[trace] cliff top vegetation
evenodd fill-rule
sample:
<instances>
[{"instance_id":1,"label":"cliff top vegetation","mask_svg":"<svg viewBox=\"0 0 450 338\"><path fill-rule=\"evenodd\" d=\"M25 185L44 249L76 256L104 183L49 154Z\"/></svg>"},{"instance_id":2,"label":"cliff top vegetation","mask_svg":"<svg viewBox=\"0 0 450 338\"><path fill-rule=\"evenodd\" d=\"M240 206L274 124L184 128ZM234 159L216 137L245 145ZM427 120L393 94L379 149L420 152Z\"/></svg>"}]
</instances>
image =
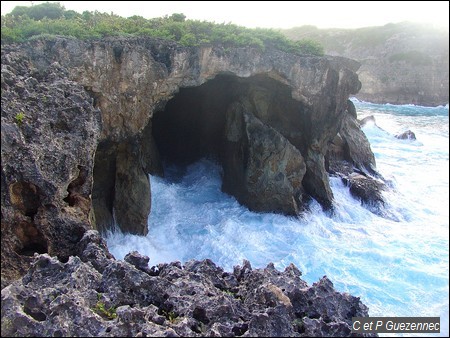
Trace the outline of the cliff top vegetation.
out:
<instances>
[{"instance_id":1,"label":"cliff top vegetation","mask_svg":"<svg viewBox=\"0 0 450 338\"><path fill-rule=\"evenodd\" d=\"M185 46L221 45L225 48L236 47L253 47L261 50L270 49L276 49L286 52L304 55L323 55L323 47L317 42L311 39L291 40L278 31L271 29L256 28L252 29L229 23L220 24L204 21L186 19L185 14L177 13L160 18L146 19L141 16L122 17L113 13L104 13L97 11L85 11L81 14L72 10L67 10L59 3L46 3L30 6L17 6L9 13L1 17L1 41L2 45L26 41L35 38L45 36L64 36L82 39L95 39L110 36L147 36L175 41Z\"/></svg>"}]
</instances>

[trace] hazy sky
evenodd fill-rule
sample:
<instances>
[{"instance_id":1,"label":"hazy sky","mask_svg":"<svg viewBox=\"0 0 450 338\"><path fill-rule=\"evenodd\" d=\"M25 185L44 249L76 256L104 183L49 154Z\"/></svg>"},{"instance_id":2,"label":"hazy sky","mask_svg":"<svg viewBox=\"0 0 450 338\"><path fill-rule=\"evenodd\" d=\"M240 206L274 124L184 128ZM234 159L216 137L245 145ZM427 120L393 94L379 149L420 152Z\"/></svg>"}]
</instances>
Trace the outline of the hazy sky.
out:
<instances>
[{"instance_id":1,"label":"hazy sky","mask_svg":"<svg viewBox=\"0 0 450 338\"><path fill-rule=\"evenodd\" d=\"M175 13L183 13L190 19L213 21L217 23L230 22L240 25L250 27L289 28L304 25L315 25L321 28L351 28L383 25L390 22L394 23L403 21L424 22L449 29L449 1L339 1L196 1L59 1L65 8L81 12L85 10L93 11L110 12L126 17L134 15L138 15L148 18L158 17ZM1 1L1 15L8 13L17 5L25 5L38 4L45 1Z\"/></svg>"}]
</instances>

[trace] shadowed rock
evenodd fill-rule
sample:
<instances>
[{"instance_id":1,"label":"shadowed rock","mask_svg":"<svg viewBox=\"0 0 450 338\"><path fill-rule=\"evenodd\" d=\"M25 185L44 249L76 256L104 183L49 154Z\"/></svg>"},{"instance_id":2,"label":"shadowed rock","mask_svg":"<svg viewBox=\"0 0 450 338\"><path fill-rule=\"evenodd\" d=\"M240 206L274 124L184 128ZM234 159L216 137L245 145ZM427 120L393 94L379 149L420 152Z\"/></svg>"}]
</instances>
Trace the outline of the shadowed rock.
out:
<instances>
[{"instance_id":1,"label":"shadowed rock","mask_svg":"<svg viewBox=\"0 0 450 338\"><path fill-rule=\"evenodd\" d=\"M226 143L224 155L224 171L223 190L235 196L243 204L256 211L270 211L281 212L285 214L296 215L303 204L301 199L304 192L301 182L306 171L305 162L300 152L290 142L274 129L265 125L251 113L251 103L243 101L231 105L227 113L226 134Z\"/></svg>"}]
</instances>

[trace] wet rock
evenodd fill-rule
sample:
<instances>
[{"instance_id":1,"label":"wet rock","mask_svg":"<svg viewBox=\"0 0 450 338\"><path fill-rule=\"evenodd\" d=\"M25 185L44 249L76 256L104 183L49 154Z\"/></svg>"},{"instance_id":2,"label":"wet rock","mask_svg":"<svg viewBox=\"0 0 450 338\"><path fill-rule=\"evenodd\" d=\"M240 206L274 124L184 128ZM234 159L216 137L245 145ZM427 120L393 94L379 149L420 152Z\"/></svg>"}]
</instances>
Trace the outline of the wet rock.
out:
<instances>
[{"instance_id":1,"label":"wet rock","mask_svg":"<svg viewBox=\"0 0 450 338\"><path fill-rule=\"evenodd\" d=\"M410 130L408 130L404 132L396 135L394 136L399 139L416 140L416 138L415 133Z\"/></svg>"},{"instance_id":2,"label":"wet rock","mask_svg":"<svg viewBox=\"0 0 450 338\"><path fill-rule=\"evenodd\" d=\"M386 184L380 180L360 174L356 173L351 173L351 174L343 178L344 183L349 186L350 192L353 196L361 200L361 202L371 205L384 204L382 193L386 188Z\"/></svg>"},{"instance_id":3,"label":"wet rock","mask_svg":"<svg viewBox=\"0 0 450 338\"><path fill-rule=\"evenodd\" d=\"M357 168L363 171L366 171L372 174L376 173L376 164L374 155L370 148L370 144L366 136L362 130L356 118L349 114L345 114L342 123L339 133L345 143L344 150L344 159L350 162ZM350 104L354 107L353 103Z\"/></svg>"},{"instance_id":4,"label":"wet rock","mask_svg":"<svg viewBox=\"0 0 450 338\"><path fill-rule=\"evenodd\" d=\"M377 172L375 158L368 140L360 126L367 123L375 123L374 116L368 116L359 122L353 114L346 114L342 120L342 123L338 133L330 144L328 150L326 158L327 162L327 169L330 174L341 178L344 183L348 186L351 194L369 207L370 210L377 211L377 206L383 206L385 202L382 192L387 189L387 184L381 175ZM349 100L349 107L354 107L353 103Z\"/></svg>"}]
</instances>

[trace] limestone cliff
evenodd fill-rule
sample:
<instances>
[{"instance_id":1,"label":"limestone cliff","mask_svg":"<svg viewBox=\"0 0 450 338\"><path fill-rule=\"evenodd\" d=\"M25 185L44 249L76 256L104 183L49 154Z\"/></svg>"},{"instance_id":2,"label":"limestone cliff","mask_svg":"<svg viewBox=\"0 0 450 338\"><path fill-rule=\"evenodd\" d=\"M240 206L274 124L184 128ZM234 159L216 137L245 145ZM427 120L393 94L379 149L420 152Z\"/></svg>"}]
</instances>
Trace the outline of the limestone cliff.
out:
<instances>
[{"instance_id":1,"label":"limestone cliff","mask_svg":"<svg viewBox=\"0 0 450 338\"><path fill-rule=\"evenodd\" d=\"M307 202L312 196L326 209L333 209L333 196L328 182L329 158L328 149L343 126L360 127L350 121L348 98L361 88L357 75L358 63L345 58L296 56L275 50L260 51L250 48L184 47L171 42L147 38L114 38L86 41L63 38L33 40L21 45L2 48L2 269L2 284L24 273L34 252L54 254L64 262L74 251L85 230L93 228L103 231L117 224L123 231L146 235L151 193L148 173L163 175L162 161L188 163L204 156L214 156L224 169L223 189L253 210L296 214L307 208ZM351 168L374 167L373 154L360 156L353 147L344 159ZM365 151L371 152L367 140L359 137L358 142L366 143ZM353 137L346 137L347 144L352 145Z\"/></svg>"},{"instance_id":2,"label":"limestone cliff","mask_svg":"<svg viewBox=\"0 0 450 338\"><path fill-rule=\"evenodd\" d=\"M362 87L356 97L362 100L378 103L407 104L414 104L428 106L446 105L449 101L449 38L448 31L433 28L423 25L407 23L389 24L379 27L369 27L357 29L320 29L310 26L294 28L284 31L287 36L293 39L310 38L321 42L327 54L347 57L357 60L362 64L358 72Z\"/></svg>"},{"instance_id":3,"label":"limestone cliff","mask_svg":"<svg viewBox=\"0 0 450 338\"><path fill-rule=\"evenodd\" d=\"M34 253L50 253L57 256L64 261L74 254L77 245L86 230L90 228L92 219L91 200L93 177L94 157L100 133L100 112L93 107L93 99L88 95L83 86L69 79L68 71L53 62L40 71L33 67L27 55L15 48L2 47L1 100L2 108L1 123L1 214L2 243L1 247L2 287L12 279L16 279L25 272L33 258Z\"/></svg>"},{"instance_id":4,"label":"limestone cliff","mask_svg":"<svg viewBox=\"0 0 450 338\"><path fill-rule=\"evenodd\" d=\"M303 57L275 51L262 52L249 48L224 49L219 47L186 48L171 42L145 38L115 38L87 41L55 38L30 41L20 45L4 46L1 51L2 125L1 169L2 239L1 253L2 295L2 335L90 336L168 335L173 336L340 336L350 334L352 316L368 316L368 309L356 297L336 292L326 276L310 287L300 279L301 273L293 265L280 273L270 264L264 270L253 270L248 262L228 274L210 261L166 264L148 268L148 258L132 252L122 262L114 260L96 229L104 232L117 224L124 232L147 234L151 190L148 174L164 175L163 161L185 164L205 156L214 157L224 168L223 189L253 210L297 214L307 209L310 197L317 199L325 209L333 209L333 197L328 180L328 171L349 181L354 170L359 172L358 180L370 181L375 168L375 162L367 141L360 129L349 96L361 88L356 73L359 63L339 57Z\"/></svg>"}]
</instances>

